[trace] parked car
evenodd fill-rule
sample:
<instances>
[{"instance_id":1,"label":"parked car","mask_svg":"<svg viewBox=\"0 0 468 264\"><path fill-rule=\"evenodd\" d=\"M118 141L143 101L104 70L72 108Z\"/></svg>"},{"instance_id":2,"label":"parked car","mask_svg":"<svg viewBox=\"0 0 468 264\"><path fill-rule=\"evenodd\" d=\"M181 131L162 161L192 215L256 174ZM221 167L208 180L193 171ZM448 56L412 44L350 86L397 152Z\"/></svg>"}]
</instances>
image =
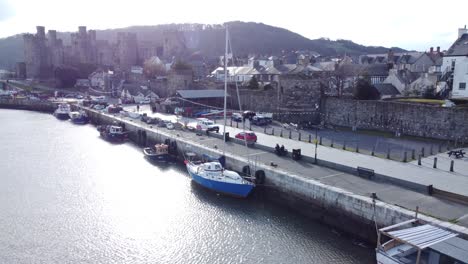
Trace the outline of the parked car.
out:
<instances>
[{"instance_id":1,"label":"parked car","mask_svg":"<svg viewBox=\"0 0 468 264\"><path fill-rule=\"evenodd\" d=\"M146 98L142 100L138 103L141 104L150 104L151 103L151 99L150 98Z\"/></svg>"},{"instance_id":2,"label":"parked car","mask_svg":"<svg viewBox=\"0 0 468 264\"><path fill-rule=\"evenodd\" d=\"M256 114L255 112L248 110L246 111L244 111L243 114L243 118L246 119L252 119Z\"/></svg>"},{"instance_id":3,"label":"parked car","mask_svg":"<svg viewBox=\"0 0 468 264\"><path fill-rule=\"evenodd\" d=\"M259 115L255 115L257 116L253 116L252 120L252 124L260 126L267 125L271 123L273 119L269 118Z\"/></svg>"},{"instance_id":4,"label":"parked car","mask_svg":"<svg viewBox=\"0 0 468 264\"><path fill-rule=\"evenodd\" d=\"M246 131L248 132L241 132L235 135L235 138L242 140L244 140L244 139L248 142L257 142L257 137L255 133L251 131Z\"/></svg>"},{"instance_id":5,"label":"parked car","mask_svg":"<svg viewBox=\"0 0 468 264\"><path fill-rule=\"evenodd\" d=\"M218 133L219 131L219 126L214 123L213 121L206 118L198 118L197 121L195 129L198 130L206 131L210 132L214 132ZM193 125L191 124L189 124L189 126ZM190 126L189 128L190 130Z\"/></svg>"},{"instance_id":6,"label":"parked car","mask_svg":"<svg viewBox=\"0 0 468 264\"><path fill-rule=\"evenodd\" d=\"M171 122L167 122L166 124L166 128L170 129L174 129L175 128L173 123Z\"/></svg>"},{"instance_id":7,"label":"parked car","mask_svg":"<svg viewBox=\"0 0 468 264\"><path fill-rule=\"evenodd\" d=\"M92 107L92 108L96 110L102 110L106 108L106 106L101 104L97 104Z\"/></svg>"},{"instance_id":8,"label":"parked car","mask_svg":"<svg viewBox=\"0 0 468 264\"><path fill-rule=\"evenodd\" d=\"M68 94L63 97L67 98L75 98L75 95L73 94Z\"/></svg>"},{"instance_id":9,"label":"parked car","mask_svg":"<svg viewBox=\"0 0 468 264\"><path fill-rule=\"evenodd\" d=\"M242 122L242 115L239 113L233 113L231 117L232 120L236 122Z\"/></svg>"},{"instance_id":10,"label":"parked car","mask_svg":"<svg viewBox=\"0 0 468 264\"><path fill-rule=\"evenodd\" d=\"M84 96L78 94L77 96L76 94L76 99L84 99Z\"/></svg>"}]
</instances>

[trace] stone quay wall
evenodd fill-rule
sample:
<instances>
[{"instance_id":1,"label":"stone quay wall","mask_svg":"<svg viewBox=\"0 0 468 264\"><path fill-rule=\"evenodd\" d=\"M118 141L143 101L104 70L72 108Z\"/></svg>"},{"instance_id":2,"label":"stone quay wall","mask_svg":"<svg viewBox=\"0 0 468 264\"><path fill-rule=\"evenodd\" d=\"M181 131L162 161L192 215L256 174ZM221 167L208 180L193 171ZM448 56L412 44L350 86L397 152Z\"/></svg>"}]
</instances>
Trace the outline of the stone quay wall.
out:
<instances>
[{"instance_id":1,"label":"stone quay wall","mask_svg":"<svg viewBox=\"0 0 468 264\"><path fill-rule=\"evenodd\" d=\"M360 129L376 130L386 132L399 133L402 135L406 135L464 142L468 141L468 108L448 108L424 104L419 104L389 101L358 100L333 97L325 97L322 103L321 112L322 121L327 125L339 126Z\"/></svg>"}]
</instances>

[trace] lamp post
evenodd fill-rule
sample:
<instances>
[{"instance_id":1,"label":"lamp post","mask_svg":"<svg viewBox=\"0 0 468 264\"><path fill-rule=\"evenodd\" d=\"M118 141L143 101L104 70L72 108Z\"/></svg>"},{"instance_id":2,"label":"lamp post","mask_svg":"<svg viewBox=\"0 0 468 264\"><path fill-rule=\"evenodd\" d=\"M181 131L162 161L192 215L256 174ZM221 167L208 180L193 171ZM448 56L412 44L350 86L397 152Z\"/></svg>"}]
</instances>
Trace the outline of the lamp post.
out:
<instances>
[{"instance_id":1,"label":"lamp post","mask_svg":"<svg viewBox=\"0 0 468 264\"><path fill-rule=\"evenodd\" d=\"M315 145L315 154L314 156L315 164L317 164L317 156L318 140L318 127L316 124L315 129L315 137L314 141ZM317 103L315 105L316 113L318 112L319 106Z\"/></svg>"}]
</instances>

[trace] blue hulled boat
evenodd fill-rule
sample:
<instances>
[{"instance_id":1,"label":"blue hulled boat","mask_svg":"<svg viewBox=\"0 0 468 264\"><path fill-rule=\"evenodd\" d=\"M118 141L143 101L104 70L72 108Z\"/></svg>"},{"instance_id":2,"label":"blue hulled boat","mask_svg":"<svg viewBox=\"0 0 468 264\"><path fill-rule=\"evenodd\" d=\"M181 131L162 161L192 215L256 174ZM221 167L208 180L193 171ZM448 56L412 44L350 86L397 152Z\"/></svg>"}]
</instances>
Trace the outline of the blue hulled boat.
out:
<instances>
[{"instance_id":1,"label":"blue hulled boat","mask_svg":"<svg viewBox=\"0 0 468 264\"><path fill-rule=\"evenodd\" d=\"M86 124L89 122L89 118L86 113L87 112L81 111L73 111L75 112L70 112L69 115L72 122L76 124Z\"/></svg>"},{"instance_id":2,"label":"blue hulled boat","mask_svg":"<svg viewBox=\"0 0 468 264\"><path fill-rule=\"evenodd\" d=\"M189 161L185 161L188 172L191 177L197 184L214 191L232 196L241 197L243 198L248 196L255 186L255 184L244 179L236 172L224 169L220 162L215 161L198 164L195 164Z\"/></svg>"}]
</instances>

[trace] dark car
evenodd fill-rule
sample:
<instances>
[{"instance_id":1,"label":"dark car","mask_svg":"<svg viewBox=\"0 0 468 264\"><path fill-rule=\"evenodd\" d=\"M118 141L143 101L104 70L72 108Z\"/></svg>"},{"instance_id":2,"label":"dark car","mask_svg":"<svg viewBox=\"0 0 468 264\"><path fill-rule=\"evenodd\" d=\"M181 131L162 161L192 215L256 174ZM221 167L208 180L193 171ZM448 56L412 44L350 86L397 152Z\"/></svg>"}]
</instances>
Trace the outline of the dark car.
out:
<instances>
[{"instance_id":1,"label":"dark car","mask_svg":"<svg viewBox=\"0 0 468 264\"><path fill-rule=\"evenodd\" d=\"M267 125L271 123L272 123L272 119L267 117L261 116L254 116L252 119L252 124L260 126Z\"/></svg>"},{"instance_id":2,"label":"dark car","mask_svg":"<svg viewBox=\"0 0 468 264\"><path fill-rule=\"evenodd\" d=\"M243 118L246 119L252 119L256 114L255 112L247 110L248 111L244 111L243 114Z\"/></svg>"}]
</instances>

